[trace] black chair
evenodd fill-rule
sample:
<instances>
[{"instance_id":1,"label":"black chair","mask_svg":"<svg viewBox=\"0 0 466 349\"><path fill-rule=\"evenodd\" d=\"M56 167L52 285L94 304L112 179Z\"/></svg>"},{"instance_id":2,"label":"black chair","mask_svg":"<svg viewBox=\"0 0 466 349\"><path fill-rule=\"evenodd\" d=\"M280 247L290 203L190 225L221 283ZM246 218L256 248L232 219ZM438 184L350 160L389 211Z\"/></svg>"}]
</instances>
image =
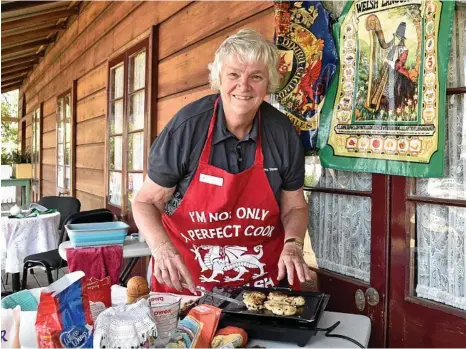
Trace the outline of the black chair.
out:
<instances>
[{"instance_id":1,"label":"black chair","mask_svg":"<svg viewBox=\"0 0 466 349\"><path fill-rule=\"evenodd\" d=\"M58 229L61 231L64 225L64 223L70 215L79 212L81 207L81 203L78 199L74 197L62 196L45 196L39 200L38 204L43 206L49 209L56 209L60 214L60 221Z\"/></svg>"},{"instance_id":2,"label":"black chair","mask_svg":"<svg viewBox=\"0 0 466 349\"><path fill-rule=\"evenodd\" d=\"M53 283L52 271L57 270L57 280L58 278L58 271L62 268L67 266L67 262L61 258L57 249L28 256L24 259L23 273L21 289L25 289L27 282L27 273L30 268L41 267L45 269L49 284ZM114 220L114 214L110 211L106 209L95 209L97 210L84 211L73 214L66 219L60 232L58 244L68 240L68 234L67 236L65 225L70 224L87 223L110 222Z\"/></svg>"}]
</instances>

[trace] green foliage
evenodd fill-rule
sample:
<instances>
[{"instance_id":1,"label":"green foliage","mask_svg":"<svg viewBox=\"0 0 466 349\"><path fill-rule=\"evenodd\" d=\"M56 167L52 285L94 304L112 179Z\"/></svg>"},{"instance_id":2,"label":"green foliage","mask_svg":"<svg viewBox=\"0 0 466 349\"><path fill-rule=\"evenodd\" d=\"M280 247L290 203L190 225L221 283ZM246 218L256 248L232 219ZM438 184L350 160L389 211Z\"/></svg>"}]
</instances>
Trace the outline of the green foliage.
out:
<instances>
[{"instance_id":1,"label":"green foliage","mask_svg":"<svg viewBox=\"0 0 466 349\"><path fill-rule=\"evenodd\" d=\"M1 158L1 164L4 165L9 165L13 164L12 159L12 157L10 153L8 153L2 149Z\"/></svg>"},{"instance_id":2,"label":"green foliage","mask_svg":"<svg viewBox=\"0 0 466 349\"><path fill-rule=\"evenodd\" d=\"M1 101L1 115L2 119L1 126L1 142L2 146L1 161L2 164L12 164L12 154L9 153L9 150L16 147L18 143L18 126L17 122L4 121L5 118L13 117L12 112L12 107L7 101Z\"/></svg>"},{"instance_id":3,"label":"green foliage","mask_svg":"<svg viewBox=\"0 0 466 349\"><path fill-rule=\"evenodd\" d=\"M18 140L18 127L16 122L12 122L2 121L1 124L1 132L2 144L11 143L17 144Z\"/></svg>"},{"instance_id":4,"label":"green foliage","mask_svg":"<svg viewBox=\"0 0 466 349\"><path fill-rule=\"evenodd\" d=\"M22 153L17 150L15 150L10 153L12 163L15 164L31 163L31 153L27 152Z\"/></svg>"}]
</instances>

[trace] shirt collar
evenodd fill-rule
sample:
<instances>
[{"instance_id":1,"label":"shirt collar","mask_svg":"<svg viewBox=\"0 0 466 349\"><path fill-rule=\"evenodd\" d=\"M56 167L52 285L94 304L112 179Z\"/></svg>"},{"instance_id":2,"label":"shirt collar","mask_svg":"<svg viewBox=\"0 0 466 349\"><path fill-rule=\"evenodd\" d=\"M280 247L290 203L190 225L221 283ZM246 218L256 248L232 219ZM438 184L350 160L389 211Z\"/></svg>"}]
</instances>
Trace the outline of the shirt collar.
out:
<instances>
[{"instance_id":1,"label":"shirt collar","mask_svg":"<svg viewBox=\"0 0 466 349\"><path fill-rule=\"evenodd\" d=\"M221 97L218 102L216 125L215 123L213 138L213 144L219 143L231 137L237 138L226 128L226 122ZM256 142L258 133L258 118L256 113L255 119L254 117L253 125L249 134L245 136L244 141L246 141L250 139Z\"/></svg>"}]
</instances>

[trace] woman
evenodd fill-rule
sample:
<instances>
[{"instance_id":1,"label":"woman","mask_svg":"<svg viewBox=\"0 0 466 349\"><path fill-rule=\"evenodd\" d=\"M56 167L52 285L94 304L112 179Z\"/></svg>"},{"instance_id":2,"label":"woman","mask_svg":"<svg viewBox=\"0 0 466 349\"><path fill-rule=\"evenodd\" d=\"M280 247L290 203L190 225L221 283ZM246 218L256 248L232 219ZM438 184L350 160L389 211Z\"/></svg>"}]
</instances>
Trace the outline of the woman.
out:
<instances>
[{"instance_id":1,"label":"woman","mask_svg":"<svg viewBox=\"0 0 466 349\"><path fill-rule=\"evenodd\" d=\"M220 95L211 95L194 102L180 110L167 125L151 147L148 176L133 202L133 212L136 223L153 253L153 268L152 289L157 291L178 292L194 291L195 285L211 289L216 286L236 287L244 285L268 287L275 285L287 275L289 284L294 285L295 273L301 282L311 279L311 274L303 259L302 247L308 220L307 207L303 193L304 171L304 154L298 135L287 117L264 101L266 94L274 92L279 85L278 60L279 55L277 49L252 30L242 30L224 41L216 53L214 62L209 65L211 87Z\"/></svg>"}]
</instances>

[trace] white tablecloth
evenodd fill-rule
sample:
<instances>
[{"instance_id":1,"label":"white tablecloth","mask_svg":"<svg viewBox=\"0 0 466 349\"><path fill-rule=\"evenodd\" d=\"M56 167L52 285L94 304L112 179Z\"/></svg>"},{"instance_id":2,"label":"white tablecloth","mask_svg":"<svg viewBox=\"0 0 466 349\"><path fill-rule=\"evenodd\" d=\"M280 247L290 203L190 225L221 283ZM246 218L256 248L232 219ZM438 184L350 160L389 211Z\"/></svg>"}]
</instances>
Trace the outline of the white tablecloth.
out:
<instances>
[{"instance_id":1,"label":"white tablecloth","mask_svg":"<svg viewBox=\"0 0 466 349\"><path fill-rule=\"evenodd\" d=\"M57 248L58 240L58 235L57 231L60 219L60 213L55 213L40 215L36 217L19 219L15 218L1 217L1 240L2 244L1 257L1 269L9 273L17 273L22 271L24 258L29 255L43 252Z\"/></svg>"}]
</instances>

